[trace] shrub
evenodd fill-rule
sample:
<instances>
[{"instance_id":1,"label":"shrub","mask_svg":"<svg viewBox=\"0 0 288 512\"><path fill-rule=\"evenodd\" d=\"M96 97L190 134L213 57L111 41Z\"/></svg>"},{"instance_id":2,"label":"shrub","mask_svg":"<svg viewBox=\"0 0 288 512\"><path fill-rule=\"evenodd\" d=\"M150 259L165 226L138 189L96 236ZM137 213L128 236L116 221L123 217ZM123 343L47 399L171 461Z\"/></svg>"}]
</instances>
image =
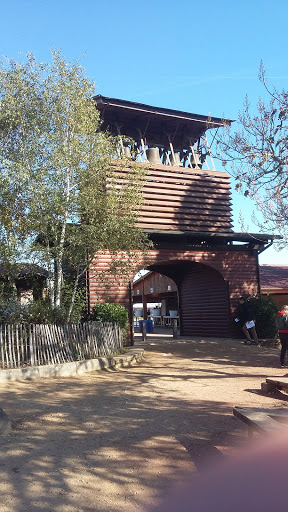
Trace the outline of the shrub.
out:
<instances>
[{"instance_id":1,"label":"shrub","mask_svg":"<svg viewBox=\"0 0 288 512\"><path fill-rule=\"evenodd\" d=\"M94 305L90 318L91 320L105 322L115 322L119 324L122 330L126 332L128 328L128 313L126 309L123 305L119 304L111 303L98 303Z\"/></svg>"},{"instance_id":2,"label":"shrub","mask_svg":"<svg viewBox=\"0 0 288 512\"><path fill-rule=\"evenodd\" d=\"M40 300L29 303L28 310L27 321L28 323L39 324L55 324L60 325L66 323L66 312L63 307L55 308L51 308L49 300Z\"/></svg>"},{"instance_id":3,"label":"shrub","mask_svg":"<svg viewBox=\"0 0 288 512\"><path fill-rule=\"evenodd\" d=\"M256 328L259 338L275 338L277 332L276 323L276 319L278 310L277 306L274 301L270 296L264 296L260 295L259 297L253 297L249 299L249 303L250 303L255 313L256 319Z\"/></svg>"},{"instance_id":4,"label":"shrub","mask_svg":"<svg viewBox=\"0 0 288 512\"><path fill-rule=\"evenodd\" d=\"M25 323L27 317L28 309L27 305L21 306L17 301L17 299L10 298L8 299L0 299L0 323Z\"/></svg>"},{"instance_id":5,"label":"shrub","mask_svg":"<svg viewBox=\"0 0 288 512\"><path fill-rule=\"evenodd\" d=\"M20 324L54 324L61 325L67 323L67 307L64 306L52 308L48 299L46 300L42 300L34 301L28 304L20 305L17 300L12 300L6 301L0 301L0 323ZM81 319L83 308L83 303L79 301L73 309L70 321L72 323L79 323Z\"/></svg>"},{"instance_id":6,"label":"shrub","mask_svg":"<svg viewBox=\"0 0 288 512\"><path fill-rule=\"evenodd\" d=\"M0 302L0 323L20 324L53 324L51 323L61 324L66 323L66 311L62 308L58 308L52 309L48 300L46 301L38 300L40 301L34 301L28 304L21 305L15 300L6 301Z\"/></svg>"}]
</instances>

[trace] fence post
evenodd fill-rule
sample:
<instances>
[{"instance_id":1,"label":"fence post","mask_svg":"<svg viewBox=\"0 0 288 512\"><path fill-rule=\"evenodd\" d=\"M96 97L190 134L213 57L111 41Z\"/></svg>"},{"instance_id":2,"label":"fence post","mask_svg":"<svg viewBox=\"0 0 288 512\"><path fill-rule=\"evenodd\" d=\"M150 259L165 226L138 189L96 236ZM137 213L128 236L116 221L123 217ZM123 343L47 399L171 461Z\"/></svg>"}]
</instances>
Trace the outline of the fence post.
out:
<instances>
[{"instance_id":1,"label":"fence post","mask_svg":"<svg viewBox=\"0 0 288 512\"><path fill-rule=\"evenodd\" d=\"M30 362L31 366L34 366L35 364L35 350L34 341L34 330L33 325L29 324L28 328L29 332L29 340L30 358Z\"/></svg>"},{"instance_id":2,"label":"fence post","mask_svg":"<svg viewBox=\"0 0 288 512\"><path fill-rule=\"evenodd\" d=\"M2 331L2 325L0 325L0 339L1 355L1 365L3 369L5 368L4 351L4 339ZM5 333L5 329L4 327L4 331Z\"/></svg>"},{"instance_id":3,"label":"fence post","mask_svg":"<svg viewBox=\"0 0 288 512\"><path fill-rule=\"evenodd\" d=\"M173 320L173 338L176 339L178 338L177 327L177 320L175 317Z\"/></svg>"}]
</instances>

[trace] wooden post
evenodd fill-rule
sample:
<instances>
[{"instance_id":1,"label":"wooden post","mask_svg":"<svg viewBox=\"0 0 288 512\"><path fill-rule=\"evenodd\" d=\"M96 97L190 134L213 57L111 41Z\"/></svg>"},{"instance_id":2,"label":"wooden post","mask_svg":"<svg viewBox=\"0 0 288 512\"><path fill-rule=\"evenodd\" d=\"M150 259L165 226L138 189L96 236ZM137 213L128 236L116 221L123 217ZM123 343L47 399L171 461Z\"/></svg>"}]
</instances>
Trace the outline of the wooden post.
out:
<instances>
[{"instance_id":1,"label":"wooden post","mask_svg":"<svg viewBox=\"0 0 288 512\"><path fill-rule=\"evenodd\" d=\"M176 339L178 338L177 327L177 318L173 318L173 338Z\"/></svg>"},{"instance_id":2,"label":"wooden post","mask_svg":"<svg viewBox=\"0 0 288 512\"><path fill-rule=\"evenodd\" d=\"M129 332L128 337L130 338L128 341L129 345L134 346L134 320L133 301L133 285L132 281L129 281Z\"/></svg>"},{"instance_id":3,"label":"wooden post","mask_svg":"<svg viewBox=\"0 0 288 512\"><path fill-rule=\"evenodd\" d=\"M210 147L208 143L207 137L208 136L204 135L205 141L207 145L208 150L210 159L212 164L212 170L215 170L215 167L213 158L211 152ZM207 166L209 170L208 162L207 165Z\"/></svg>"},{"instance_id":4,"label":"wooden post","mask_svg":"<svg viewBox=\"0 0 288 512\"><path fill-rule=\"evenodd\" d=\"M146 325L146 321L144 320L143 319L142 326L142 340L145 341L146 341L147 337Z\"/></svg>"},{"instance_id":5,"label":"wooden post","mask_svg":"<svg viewBox=\"0 0 288 512\"><path fill-rule=\"evenodd\" d=\"M35 349L34 343L35 343L34 329L32 324L29 324L28 326L29 340L30 361L30 365L33 366L36 364L35 357L35 353L34 349Z\"/></svg>"},{"instance_id":6,"label":"wooden post","mask_svg":"<svg viewBox=\"0 0 288 512\"><path fill-rule=\"evenodd\" d=\"M147 301L145 293L145 276L143 276L142 285L142 295L143 313L143 319L146 320L147 320Z\"/></svg>"}]
</instances>

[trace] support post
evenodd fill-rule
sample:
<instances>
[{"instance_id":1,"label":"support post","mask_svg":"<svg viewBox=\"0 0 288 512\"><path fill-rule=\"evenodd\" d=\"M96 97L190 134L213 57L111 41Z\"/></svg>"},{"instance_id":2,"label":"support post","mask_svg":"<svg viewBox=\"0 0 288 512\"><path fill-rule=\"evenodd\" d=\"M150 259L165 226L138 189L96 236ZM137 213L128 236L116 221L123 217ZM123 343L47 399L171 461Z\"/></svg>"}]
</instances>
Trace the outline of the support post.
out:
<instances>
[{"instance_id":1,"label":"support post","mask_svg":"<svg viewBox=\"0 0 288 512\"><path fill-rule=\"evenodd\" d=\"M148 316L147 311L147 299L145 293L145 276L143 276L142 283L142 295L143 313L143 319L146 320L147 320Z\"/></svg>"},{"instance_id":2,"label":"support post","mask_svg":"<svg viewBox=\"0 0 288 512\"><path fill-rule=\"evenodd\" d=\"M133 301L133 286L132 281L129 281L129 323L130 345L133 346L134 346L134 320Z\"/></svg>"},{"instance_id":3,"label":"support post","mask_svg":"<svg viewBox=\"0 0 288 512\"><path fill-rule=\"evenodd\" d=\"M142 327L142 340L145 341L146 341L147 337L146 326L146 322L147 321L143 320Z\"/></svg>"},{"instance_id":4,"label":"support post","mask_svg":"<svg viewBox=\"0 0 288 512\"><path fill-rule=\"evenodd\" d=\"M178 338L177 325L177 318L173 318L173 339L177 339Z\"/></svg>"}]
</instances>

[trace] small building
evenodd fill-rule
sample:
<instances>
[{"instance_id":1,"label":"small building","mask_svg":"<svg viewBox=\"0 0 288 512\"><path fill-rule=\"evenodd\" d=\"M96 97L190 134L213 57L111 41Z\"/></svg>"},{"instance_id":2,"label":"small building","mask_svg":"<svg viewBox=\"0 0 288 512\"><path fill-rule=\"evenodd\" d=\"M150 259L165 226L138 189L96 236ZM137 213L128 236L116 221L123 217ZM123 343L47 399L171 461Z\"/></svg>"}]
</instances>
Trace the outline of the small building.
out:
<instances>
[{"instance_id":1,"label":"small building","mask_svg":"<svg viewBox=\"0 0 288 512\"><path fill-rule=\"evenodd\" d=\"M148 313L155 318L155 312L149 310L147 305L154 303L161 303L159 314L161 318L157 318L155 322L161 324L161 320L165 317L169 317L171 311L176 311L178 316L179 305L178 298L178 291L176 283L165 275L149 271L145 274L135 280L134 279L132 292L133 298L133 304L138 303L142 303L143 309L143 316L145 319Z\"/></svg>"},{"instance_id":2,"label":"small building","mask_svg":"<svg viewBox=\"0 0 288 512\"><path fill-rule=\"evenodd\" d=\"M266 265L260 265L260 277L261 291L262 295L267 295L271 296L279 308L288 303L288 266L282 265Z\"/></svg>"},{"instance_id":3,"label":"small building","mask_svg":"<svg viewBox=\"0 0 288 512\"><path fill-rule=\"evenodd\" d=\"M2 285L2 293L7 290L7 286L14 287L18 303L23 305L33 301L43 299L47 293L47 285L48 271L38 265L29 263L16 264L13 278L8 279L8 276L4 266L0 270L0 282Z\"/></svg>"}]
</instances>

